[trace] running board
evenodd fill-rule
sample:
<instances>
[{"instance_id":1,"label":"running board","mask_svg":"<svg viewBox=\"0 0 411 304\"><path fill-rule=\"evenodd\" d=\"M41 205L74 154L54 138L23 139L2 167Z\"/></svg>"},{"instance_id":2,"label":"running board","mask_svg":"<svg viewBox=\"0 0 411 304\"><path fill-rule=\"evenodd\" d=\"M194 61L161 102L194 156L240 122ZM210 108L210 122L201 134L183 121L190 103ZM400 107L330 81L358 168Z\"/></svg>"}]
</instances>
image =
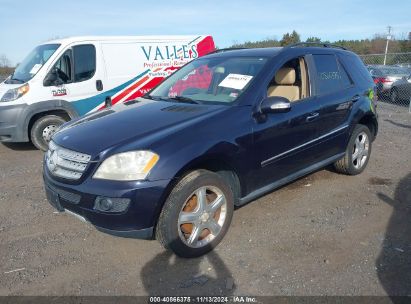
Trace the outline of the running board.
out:
<instances>
[{"instance_id":1,"label":"running board","mask_svg":"<svg viewBox=\"0 0 411 304\"><path fill-rule=\"evenodd\" d=\"M299 171L279 180L268 185L258 189L252 192L246 196L240 199L234 206L241 206L250 202L272 191L273 190L293 181L314 171L315 171L335 162L340 159L344 156L345 152L339 154L312 165L304 169Z\"/></svg>"}]
</instances>

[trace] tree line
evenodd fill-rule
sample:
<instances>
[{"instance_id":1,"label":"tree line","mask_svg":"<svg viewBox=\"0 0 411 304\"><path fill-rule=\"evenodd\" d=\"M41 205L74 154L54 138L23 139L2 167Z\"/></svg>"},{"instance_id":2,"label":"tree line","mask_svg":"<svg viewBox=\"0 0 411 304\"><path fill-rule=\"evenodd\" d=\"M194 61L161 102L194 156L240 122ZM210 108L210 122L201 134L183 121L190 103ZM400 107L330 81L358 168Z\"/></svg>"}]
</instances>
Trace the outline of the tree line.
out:
<instances>
[{"instance_id":1,"label":"tree line","mask_svg":"<svg viewBox=\"0 0 411 304\"><path fill-rule=\"evenodd\" d=\"M257 41L249 41L242 43L234 42L231 47L238 48L253 48L276 47L281 47L296 43L303 42L332 43L346 48L358 54L366 55L367 54L381 54L385 52L386 43L387 39L385 35L379 34L374 35L374 37L370 39L352 40L340 40L332 42L328 41L322 41L319 37L313 36L309 37L304 41L302 41L300 35L295 30L290 33L285 33L280 40L273 38L269 38ZM411 52L411 31L407 38L395 39L390 40L389 43L388 53L400 53Z\"/></svg>"}]
</instances>

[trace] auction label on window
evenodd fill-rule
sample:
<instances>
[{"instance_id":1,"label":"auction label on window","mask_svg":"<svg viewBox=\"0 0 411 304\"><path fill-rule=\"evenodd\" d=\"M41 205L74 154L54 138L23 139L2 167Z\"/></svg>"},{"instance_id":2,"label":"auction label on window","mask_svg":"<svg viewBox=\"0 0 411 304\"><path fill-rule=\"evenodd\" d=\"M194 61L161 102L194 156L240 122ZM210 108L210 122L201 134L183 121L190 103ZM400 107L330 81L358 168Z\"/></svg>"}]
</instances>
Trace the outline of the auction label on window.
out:
<instances>
[{"instance_id":1,"label":"auction label on window","mask_svg":"<svg viewBox=\"0 0 411 304\"><path fill-rule=\"evenodd\" d=\"M29 73L32 74L36 74L42 66L42 64L35 64L32 68Z\"/></svg>"},{"instance_id":2,"label":"auction label on window","mask_svg":"<svg viewBox=\"0 0 411 304\"><path fill-rule=\"evenodd\" d=\"M240 90L242 90L249 82L249 81L254 77L249 75L235 74L229 74L218 86Z\"/></svg>"}]
</instances>

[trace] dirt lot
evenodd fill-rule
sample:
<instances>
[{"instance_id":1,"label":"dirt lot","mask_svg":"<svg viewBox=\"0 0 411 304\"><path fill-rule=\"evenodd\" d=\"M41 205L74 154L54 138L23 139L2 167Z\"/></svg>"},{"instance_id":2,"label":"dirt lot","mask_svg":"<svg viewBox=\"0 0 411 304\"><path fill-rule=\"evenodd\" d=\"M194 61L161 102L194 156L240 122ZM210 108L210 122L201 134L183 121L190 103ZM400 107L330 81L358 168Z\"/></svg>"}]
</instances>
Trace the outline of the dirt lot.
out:
<instances>
[{"instance_id":1,"label":"dirt lot","mask_svg":"<svg viewBox=\"0 0 411 304\"><path fill-rule=\"evenodd\" d=\"M25 144L0 146L0 295L140 295L155 294L212 295L216 294L267 295L360 295L411 294L411 116L406 109L380 104L380 133L373 146L372 156L368 167L362 175L351 177L336 174L330 169L319 171L246 205L235 212L232 225L225 239L215 251L204 257L191 260L180 259L163 250L157 242L117 238L100 233L90 226L69 215L55 213L46 201L43 191L41 173L42 153Z\"/></svg>"}]
</instances>

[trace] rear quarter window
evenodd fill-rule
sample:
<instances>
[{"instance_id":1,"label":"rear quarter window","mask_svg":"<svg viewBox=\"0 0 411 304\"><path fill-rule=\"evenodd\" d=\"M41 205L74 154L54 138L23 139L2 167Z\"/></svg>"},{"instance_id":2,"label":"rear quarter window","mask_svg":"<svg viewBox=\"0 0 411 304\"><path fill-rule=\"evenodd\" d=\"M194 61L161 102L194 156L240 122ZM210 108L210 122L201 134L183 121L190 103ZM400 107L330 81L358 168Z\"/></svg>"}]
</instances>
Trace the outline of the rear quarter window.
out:
<instances>
[{"instance_id":1,"label":"rear quarter window","mask_svg":"<svg viewBox=\"0 0 411 304\"><path fill-rule=\"evenodd\" d=\"M370 73L365 66L363 62L357 55L350 53L342 53L344 54L339 54L339 56L342 60L345 67L347 67L347 71L353 80L357 83L364 83L364 82L368 84L373 85L374 83Z\"/></svg>"}]
</instances>

